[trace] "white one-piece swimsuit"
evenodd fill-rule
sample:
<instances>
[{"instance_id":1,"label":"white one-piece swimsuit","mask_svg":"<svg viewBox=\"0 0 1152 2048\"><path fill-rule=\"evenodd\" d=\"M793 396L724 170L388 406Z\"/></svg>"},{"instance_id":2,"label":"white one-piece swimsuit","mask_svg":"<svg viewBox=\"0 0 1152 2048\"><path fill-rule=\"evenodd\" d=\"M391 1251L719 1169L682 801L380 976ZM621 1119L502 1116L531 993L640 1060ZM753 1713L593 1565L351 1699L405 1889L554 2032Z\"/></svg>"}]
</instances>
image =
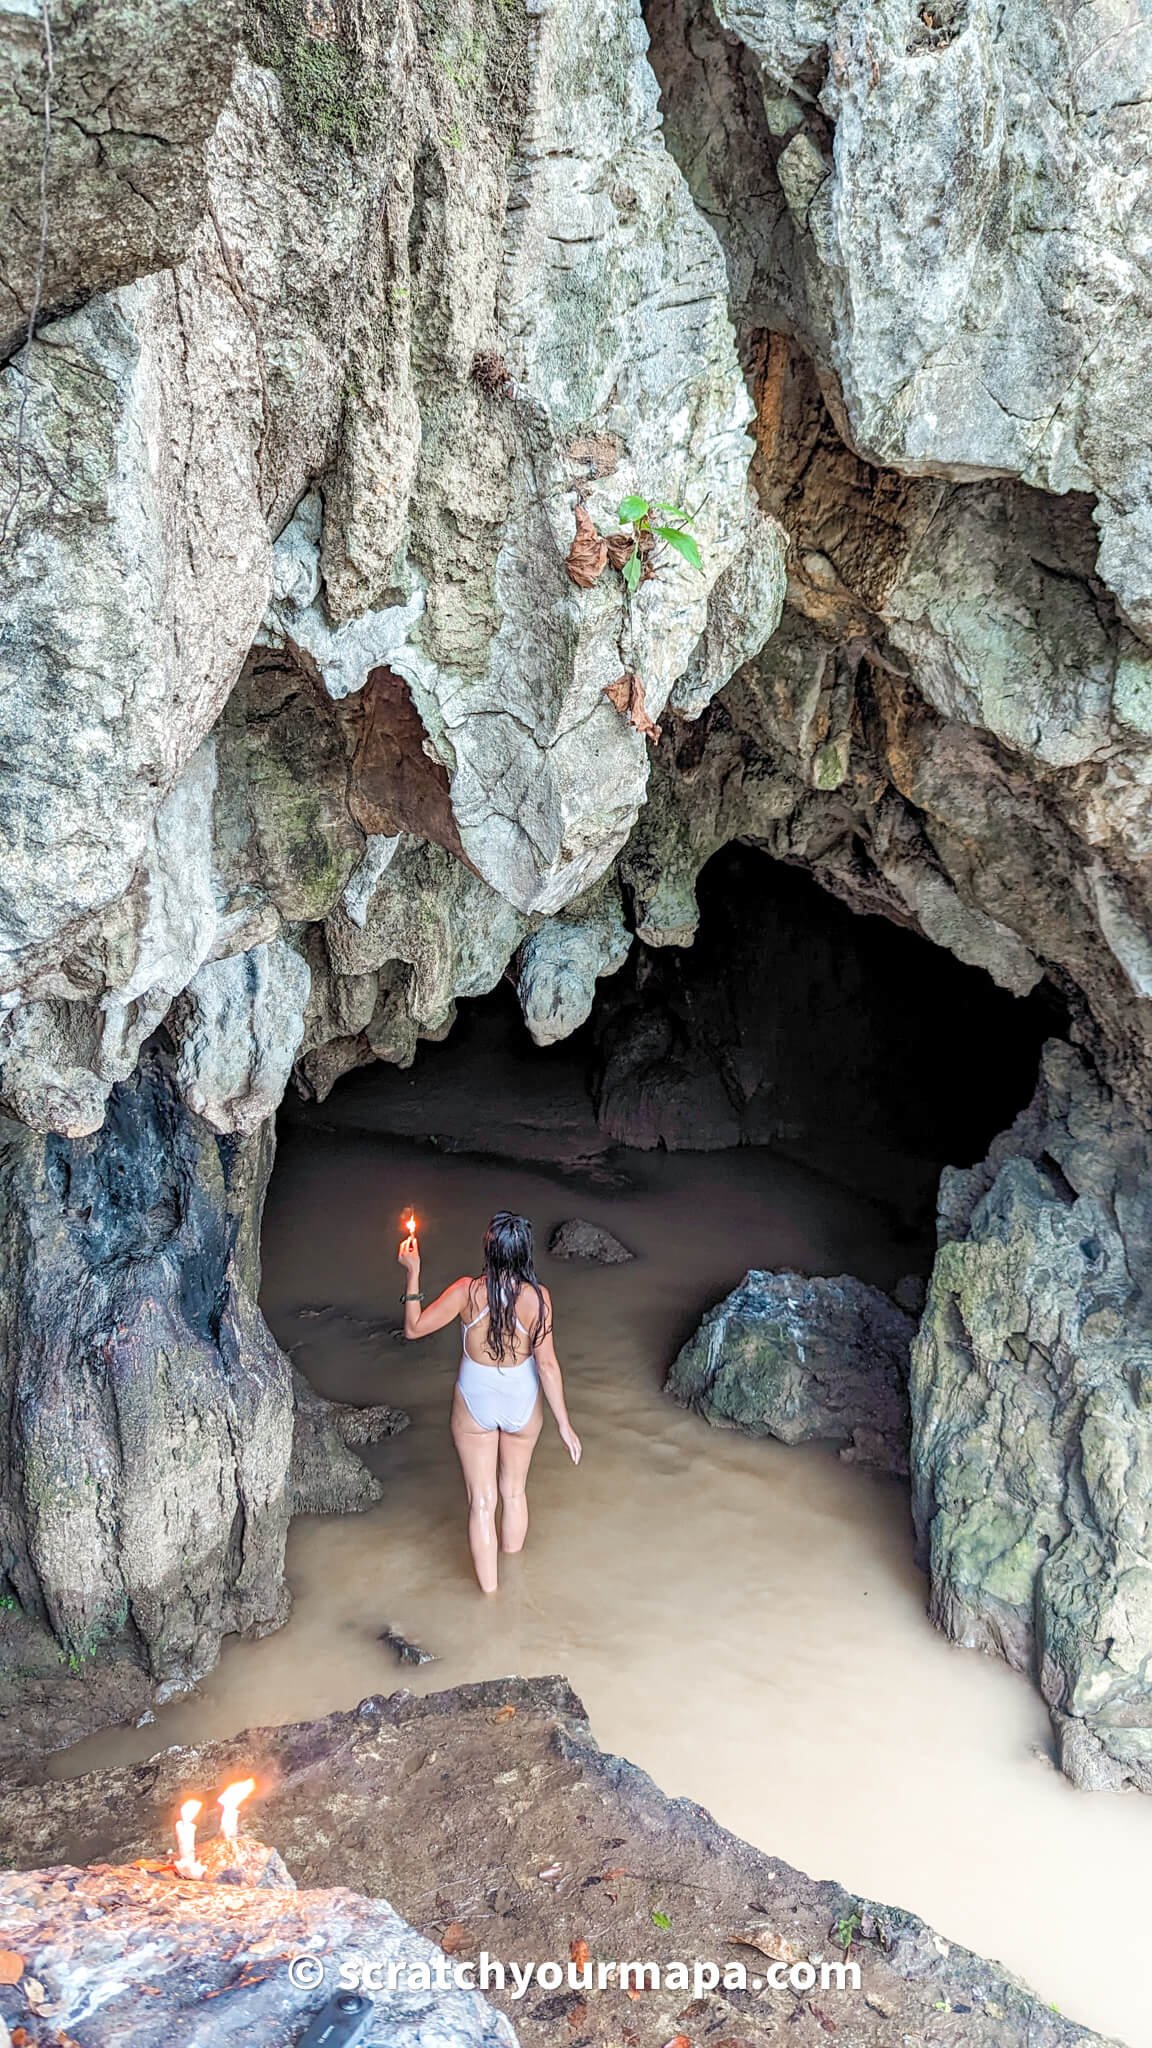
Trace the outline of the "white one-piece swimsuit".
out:
<instances>
[{"instance_id":1,"label":"white one-piece swimsuit","mask_svg":"<svg viewBox=\"0 0 1152 2048\"><path fill-rule=\"evenodd\" d=\"M479 1316L463 1325L462 1354L457 1383L466 1408L478 1426L487 1431L498 1429L517 1434L528 1424L534 1412L540 1381L534 1356L512 1365L487 1365L473 1359L466 1349L466 1334L489 1315L486 1306ZM516 1326L523 1336L527 1334L517 1317Z\"/></svg>"}]
</instances>

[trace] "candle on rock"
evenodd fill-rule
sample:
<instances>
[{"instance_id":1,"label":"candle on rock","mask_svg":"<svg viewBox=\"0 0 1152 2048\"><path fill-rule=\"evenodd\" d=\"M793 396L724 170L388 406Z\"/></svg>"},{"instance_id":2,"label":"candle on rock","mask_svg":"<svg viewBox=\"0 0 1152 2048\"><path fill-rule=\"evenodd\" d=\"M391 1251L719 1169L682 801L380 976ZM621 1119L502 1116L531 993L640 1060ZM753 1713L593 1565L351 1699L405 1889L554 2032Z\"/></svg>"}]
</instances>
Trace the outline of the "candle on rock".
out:
<instances>
[{"instance_id":1,"label":"candle on rock","mask_svg":"<svg viewBox=\"0 0 1152 2048\"><path fill-rule=\"evenodd\" d=\"M200 1879L204 1874L204 1865L197 1860L195 1853L196 1821L202 1810L202 1801L193 1798L183 1802L175 1827L178 1850L175 1869L179 1876L191 1879Z\"/></svg>"},{"instance_id":2,"label":"candle on rock","mask_svg":"<svg viewBox=\"0 0 1152 2048\"><path fill-rule=\"evenodd\" d=\"M226 1787L217 1800L221 1810L221 1834L226 1840L235 1841L238 1834L238 1807L255 1791L255 1779L249 1778L243 1781L237 1781Z\"/></svg>"}]
</instances>

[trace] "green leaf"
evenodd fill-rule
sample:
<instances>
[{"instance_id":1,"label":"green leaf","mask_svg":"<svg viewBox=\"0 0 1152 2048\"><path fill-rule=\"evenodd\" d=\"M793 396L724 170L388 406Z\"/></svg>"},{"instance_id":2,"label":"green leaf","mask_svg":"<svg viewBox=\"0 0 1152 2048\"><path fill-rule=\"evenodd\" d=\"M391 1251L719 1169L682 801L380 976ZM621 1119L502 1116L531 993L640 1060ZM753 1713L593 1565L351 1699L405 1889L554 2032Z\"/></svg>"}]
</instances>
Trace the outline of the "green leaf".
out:
<instances>
[{"instance_id":1,"label":"green leaf","mask_svg":"<svg viewBox=\"0 0 1152 2048\"><path fill-rule=\"evenodd\" d=\"M670 1917L665 1913L659 1910L653 1909L651 1913L651 1918L654 1925L663 1930L671 1929L672 1923Z\"/></svg>"},{"instance_id":2,"label":"green leaf","mask_svg":"<svg viewBox=\"0 0 1152 2048\"><path fill-rule=\"evenodd\" d=\"M622 523L631 523L644 518L649 510L649 501L639 496L628 496L621 503L618 510L618 517Z\"/></svg>"},{"instance_id":3,"label":"green leaf","mask_svg":"<svg viewBox=\"0 0 1152 2048\"><path fill-rule=\"evenodd\" d=\"M673 548L695 569L702 571L702 562L697 542L691 535L675 528L663 526L655 529L657 536Z\"/></svg>"},{"instance_id":4,"label":"green leaf","mask_svg":"<svg viewBox=\"0 0 1152 2048\"><path fill-rule=\"evenodd\" d=\"M622 572L627 587L630 593L635 594L641 579L643 565L638 552L634 550L633 554L623 563Z\"/></svg>"},{"instance_id":5,"label":"green leaf","mask_svg":"<svg viewBox=\"0 0 1152 2048\"><path fill-rule=\"evenodd\" d=\"M665 503L653 502L651 509L691 523L695 515L684 509L675 505Z\"/></svg>"}]
</instances>

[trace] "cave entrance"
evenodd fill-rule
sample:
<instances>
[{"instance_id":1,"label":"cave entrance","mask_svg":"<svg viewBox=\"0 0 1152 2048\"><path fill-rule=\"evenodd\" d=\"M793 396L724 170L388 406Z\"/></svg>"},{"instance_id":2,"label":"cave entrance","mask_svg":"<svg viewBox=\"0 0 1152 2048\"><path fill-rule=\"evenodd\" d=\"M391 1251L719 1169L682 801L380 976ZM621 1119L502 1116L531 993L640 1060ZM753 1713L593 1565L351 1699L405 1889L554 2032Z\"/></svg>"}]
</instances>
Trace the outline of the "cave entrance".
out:
<instances>
[{"instance_id":1,"label":"cave entrance","mask_svg":"<svg viewBox=\"0 0 1152 2048\"><path fill-rule=\"evenodd\" d=\"M282 1140L290 1149L298 1131L324 1126L429 1144L438 1151L514 1159L598 1187L658 1187L660 1170L649 1155L748 1154L735 1165L663 1170L670 1185L688 1173L722 1184L727 1170L745 1186L786 1160L865 1200L888 1220L893 1253L926 1266L934 1243L935 1198L941 1167L977 1162L1031 1096L1042 1042L1067 1030L1065 1007L1048 983L1021 999L910 930L846 908L805 872L750 846L731 844L712 856L698 880L699 925L692 946L651 949L636 942L623 969L598 984L591 1017L573 1037L547 1049L533 1045L520 1015L511 975L488 996L461 1004L451 1032L438 1043L421 1043L411 1069L372 1065L345 1077L323 1104L285 1106Z\"/></svg>"},{"instance_id":2,"label":"cave entrance","mask_svg":"<svg viewBox=\"0 0 1152 2048\"><path fill-rule=\"evenodd\" d=\"M600 1739L747 1836L807 1867L852 1869L877 1897L935 1884L942 1900L986 1884L986 1844L970 1813L994 1809L1007 1885L1044 1880L1048 1774L1003 1782L1047 1726L1039 1696L985 1659L959 1659L926 1620L926 1584L913 1563L906 1482L841 1461L832 1443L787 1444L712 1426L662 1393L665 1372L706 1311L755 1268L856 1277L888 1292L928 1269L934 1241L934 1185L941 1163L974 1161L1029 1097L1041 1042L1062 1020L1054 997L1013 998L910 933L848 911L807 876L746 846L718 852L699 880L700 933L690 950L641 950L598 987L590 1019L572 1039L542 1050L530 1042L511 981L467 1004L442 1042L421 1044L409 1070L375 1064L345 1074L324 1101L285 1104L264 1232L264 1306L278 1338L324 1396L406 1409L412 1426L366 1452L383 1495L364 1515L298 1518L288 1540L294 1610L287 1629L225 1660L203 1685L221 1725L236 1727L323 1711L403 1684L422 1694L507 1673L562 1672L591 1709ZM447 1426L461 1343L458 1323L418 1344L399 1343L398 1227L409 1204L419 1216L427 1293L478 1269L482 1227L498 1207L529 1214L556 1309L556 1343L584 1459L575 1472L547 1420L528 1482L531 1524L524 1555L502 1562L500 1596L481 1600L470 1571L461 1480ZM610 1230L635 1257L620 1265L561 1260L548 1250L556 1226L578 1217ZM380 1638L386 1625L437 1661L403 1666Z\"/></svg>"}]
</instances>

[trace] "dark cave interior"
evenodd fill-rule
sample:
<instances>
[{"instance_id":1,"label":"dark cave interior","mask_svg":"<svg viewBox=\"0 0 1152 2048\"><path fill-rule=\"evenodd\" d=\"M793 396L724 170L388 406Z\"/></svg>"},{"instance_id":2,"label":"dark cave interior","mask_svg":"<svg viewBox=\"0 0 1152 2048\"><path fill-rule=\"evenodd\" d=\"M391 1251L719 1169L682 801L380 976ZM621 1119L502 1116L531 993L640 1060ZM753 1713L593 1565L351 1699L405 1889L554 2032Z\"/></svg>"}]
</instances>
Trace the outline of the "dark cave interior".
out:
<instances>
[{"instance_id":1,"label":"dark cave interior","mask_svg":"<svg viewBox=\"0 0 1152 2048\"><path fill-rule=\"evenodd\" d=\"M375 1065L344 1078L327 1102L302 1112L311 1119L429 1140L443 1150L518 1157L603 1177L614 1150L718 1151L737 1146L765 1146L890 1207L905 1227L930 1225L939 1169L977 1161L1030 1098L1042 1042L1068 1028L1061 998L1046 985L1020 999L916 934L846 908L804 872L749 846L729 845L711 859L698 881L699 929L690 949L634 947L621 972L600 982L590 1019L572 1038L544 1050L532 1044L507 981L482 999L464 1003L446 1040L422 1045L411 1070Z\"/></svg>"}]
</instances>

